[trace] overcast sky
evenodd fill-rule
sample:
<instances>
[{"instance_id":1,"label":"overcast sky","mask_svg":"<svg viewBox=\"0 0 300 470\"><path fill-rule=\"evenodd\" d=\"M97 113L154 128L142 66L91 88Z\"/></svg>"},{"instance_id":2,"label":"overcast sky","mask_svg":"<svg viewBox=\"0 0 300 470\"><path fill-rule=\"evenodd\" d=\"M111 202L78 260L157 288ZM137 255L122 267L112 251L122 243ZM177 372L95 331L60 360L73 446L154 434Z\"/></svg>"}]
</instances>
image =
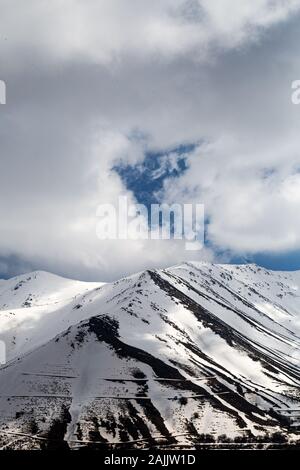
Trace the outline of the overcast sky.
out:
<instances>
[{"instance_id":1,"label":"overcast sky","mask_svg":"<svg viewBox=\"0 0 300 470\"><path fill-rule=\"evenodd\" d=\"M291 104L291 82L300 78L300 0L25 0L0 0L0 79L5 80L7 88L7 104L0 107L0 276L6 277L35 269L47 270L74 278L108 280L149 267L167 266L190 258L221 261L265 255L275 259L300 251L300 132L300 107ZM121 165L130 171L150 154L178 155L185 147L185 169L175 177L166 172L158 194L161 202L187 202L204 203L208 222L206 247L199 252L187 253L184 243L172 241L100 241L96 236L96 210L99 203L116 203L119 194L126 194L133 203L139 197L115 169Z\"/></svg>"}]
</instances>

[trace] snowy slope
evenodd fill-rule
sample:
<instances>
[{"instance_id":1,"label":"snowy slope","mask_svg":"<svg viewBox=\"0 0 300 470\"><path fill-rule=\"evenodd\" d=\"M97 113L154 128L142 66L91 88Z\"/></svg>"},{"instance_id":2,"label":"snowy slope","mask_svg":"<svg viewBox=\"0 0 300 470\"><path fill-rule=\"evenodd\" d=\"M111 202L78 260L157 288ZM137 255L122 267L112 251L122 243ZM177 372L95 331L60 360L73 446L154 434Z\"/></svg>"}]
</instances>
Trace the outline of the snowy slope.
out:
<instances>
[{"instance_id":1,"label":"snowy slope","mask_svg":"<svg viewBox=\"0 0 300 470\"><path fill-rule=\"evenodd\" d=\"M63 330L71 324L81 319L81 316L76 316L77 299L81 299L83 295L104 285L103 283L89 283L65 279L49 273L39 271L17 277L6 281L1 281L0 288L0 338L6 342L7 361L31 350L49 340L59 332ZM74 313L70 314L70 305L75 306Z\"/></svg>"},{"instance_id":2,"label":"snowy slope","mask_svg":"<svg viewBox=\"0 0 300 470\"><path fill-rule=\"evenodd\" d=\"M300 403L300 273L271 272L254 265L214 265L206 263L186 263L169 269L146 271L110 284L84 283L67 280L40 271L0 283L0 338L7 344L8 362L0 371L0 447L26 448L66 446L77 448L82 446L133 445L141 447L150 445L195 446L203 439L203 434L251 439L277 431L291 435L297 432Z\"/></svg>"}]
</instances>

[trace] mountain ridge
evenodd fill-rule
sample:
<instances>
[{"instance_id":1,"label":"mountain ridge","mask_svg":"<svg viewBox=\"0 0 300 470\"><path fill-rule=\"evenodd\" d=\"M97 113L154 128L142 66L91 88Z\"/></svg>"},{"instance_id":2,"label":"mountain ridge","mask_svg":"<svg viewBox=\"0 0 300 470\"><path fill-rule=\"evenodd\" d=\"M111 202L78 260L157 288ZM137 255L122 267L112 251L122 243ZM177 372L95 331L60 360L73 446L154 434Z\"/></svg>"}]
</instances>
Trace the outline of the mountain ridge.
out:
<instances>
[{"instance_id":1,"label":"mountain ridge","mask_svg":"<svg viewBox=\"0 0 300 470\"><path fill-rule=\"evenodd\" d=\"M282 433L288 438L296 438L299 424L298 413L300 406L300 314L300 273L269 271L255 265L219 265L193 262L162 269L147 270L111 283L87 283L56 278L56 286L50 273L35 272L0 283L0 337L7 345L8 363L0 369L0 438L6 447L8 433L20 434L16 447L28 448L51 445L55 425L61 430L59 444L71 447L121 445L127 441L131 447L151 444L174 446L196 446L206 434L218 439L225 433L228 439L252 440L268 436L273 432ZM31 424L36 432L27 432Z\"/></svg>"}]
</instances>

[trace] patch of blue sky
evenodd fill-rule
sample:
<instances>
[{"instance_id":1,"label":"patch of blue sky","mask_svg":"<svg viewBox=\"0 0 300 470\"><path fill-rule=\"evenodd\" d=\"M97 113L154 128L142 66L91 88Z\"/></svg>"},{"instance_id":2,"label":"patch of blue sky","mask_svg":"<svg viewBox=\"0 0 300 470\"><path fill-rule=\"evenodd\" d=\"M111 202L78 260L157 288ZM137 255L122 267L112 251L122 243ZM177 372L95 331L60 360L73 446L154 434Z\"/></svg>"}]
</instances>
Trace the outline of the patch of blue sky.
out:
<instances>
[{"instance_id":1,"label":"patch of blue sky","mask_svg":"<svg viewBox=\"0 0 300 470\"><path fill-rule=\"evenodd\" d=\"M160 203L159 196L164 184L165 178L176 178L182 175L187 170L187 157L195 148L197 144L186 144L161 152L154 152L150 151L146 152L144 160L140 163L133 165L124 164L120 163L112 168L121 178L127 189L132 191L138 203L145 204L148 208L151 204Z\"/></svg>"},{"instance_id":2,"label":"patch of blue sky","mask_svg":"<svg viewBox=\"0 0 300 470\"><path fill-rule=\"evenodd\" d=\"M197 144L191 143L182 145L162 151L147 151L143 161L133 165L125 164L120 163L112 168L120 177L128 190L132 191L137 202L144 205L149 209L152 204L160 204L165 180L167 179L180 177L188 168L187 159L189 154L195 150ZM170 224L171 238L174 234L174 215L171 211L170 218ZM160 213L159 223L160 227L162 223L162 216ZM150 217L150 210L149 213L149 227L151 222Z\"/></svg>"},{"instance_id":3,"label":"patch of blue sky","mask_svg":"<svg viewBox=\"0 0 300 470\"><path fill-rule=\"evenodd\" d=\"M235 264L245 264L254 263L265 268L269 270L280 271L293 271L300 270L300 250L293 251L281 253L255 253L253 254L227 255L228 262Z\"/></svg>"}]
</instances>

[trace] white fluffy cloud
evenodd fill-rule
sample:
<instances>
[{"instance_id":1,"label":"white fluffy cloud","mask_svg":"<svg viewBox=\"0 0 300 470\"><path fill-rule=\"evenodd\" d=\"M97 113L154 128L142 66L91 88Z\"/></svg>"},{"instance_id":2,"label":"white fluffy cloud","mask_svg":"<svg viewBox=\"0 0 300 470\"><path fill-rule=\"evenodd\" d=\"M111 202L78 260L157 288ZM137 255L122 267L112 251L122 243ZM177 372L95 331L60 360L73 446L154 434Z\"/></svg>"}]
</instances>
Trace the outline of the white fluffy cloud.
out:
<instances>
[{"instance_id":1,"label":"white fluffy cloud","mask_svg":"<svg viewBox=\"0 0 300 470\"><path fill-rule=\"evenodd\" d=\"M299 160L299 141L295 139L293 143L295 147L289 146L287 150L284 146L274 149L271 169L269 157L266 153L259 154L251 153L241 158L244 151L243 143L223 140L212 144L199 146L189 158L189 170L174 185L166 180L164 197L168 200L205 201L206 213L209 218L208 235L209 240L217 246L229 249L236 253L245 254L263 252L277 253L300 248L300 221L298 216L300 199L300 177L298 164Z\"/></svg>"},{"instance_id":2,"label":"white fluffy cloud","mask_svg":"<svg viewBox=\"0 0 300 470\"><path fill-rule=\"evenodd\" d=\"M17 0L1 0L1 33L3 40L0 48L1 53L20 54L18 63L22 63L27 54L37 53L46 63L52 60L70 61L78 59L90 60L105 64L121 61L132 56L147 61L149 57L170 61L176 55L192 54L196 59L206 57L211 48L229 49L257 39L257 35L264 29L285 19L300 8L299 0L226 0L219 1L203 0L119 0L90 0L86 2L79 0L29 0L21 3Z\"/></svg>"},{"instance_id":3,"label":"white fluffy cloud","mask_svg":"<svg viewBox=\"0 0 300 470\"><path fill-rule=\"evenodd\" d=\"M299 145L298 130L300 110L290 102L290 85L300 69L297 51L299 40L299 21L296 15L300 7L300 1L289 0L209 0L91 0L87 2L76 0L30 0L23 2L0 0L0 54L3 60L2 78L7 82L7 105L0 108L0 135L1 149L0 172L0 270L11 274L31 267L47 269L74 277L110 279L149 266L168 265L192 256L213 259L212 250L203 250L198 254L185 252L183 244L176 242L100 242L95 235L96 209L99 203L115 202L121 193L135 200L111 167L118 161L132 163L142 161L146 149L162 149L190 142L202 142L188 158L189 170L179 179L166 181L162 198L171 202L195 201L205 204L210 223L208 234L215 246L239 252L278 251L300 247L297 211L299 205L298 178Z\"/></svg>"}]
</instances>

